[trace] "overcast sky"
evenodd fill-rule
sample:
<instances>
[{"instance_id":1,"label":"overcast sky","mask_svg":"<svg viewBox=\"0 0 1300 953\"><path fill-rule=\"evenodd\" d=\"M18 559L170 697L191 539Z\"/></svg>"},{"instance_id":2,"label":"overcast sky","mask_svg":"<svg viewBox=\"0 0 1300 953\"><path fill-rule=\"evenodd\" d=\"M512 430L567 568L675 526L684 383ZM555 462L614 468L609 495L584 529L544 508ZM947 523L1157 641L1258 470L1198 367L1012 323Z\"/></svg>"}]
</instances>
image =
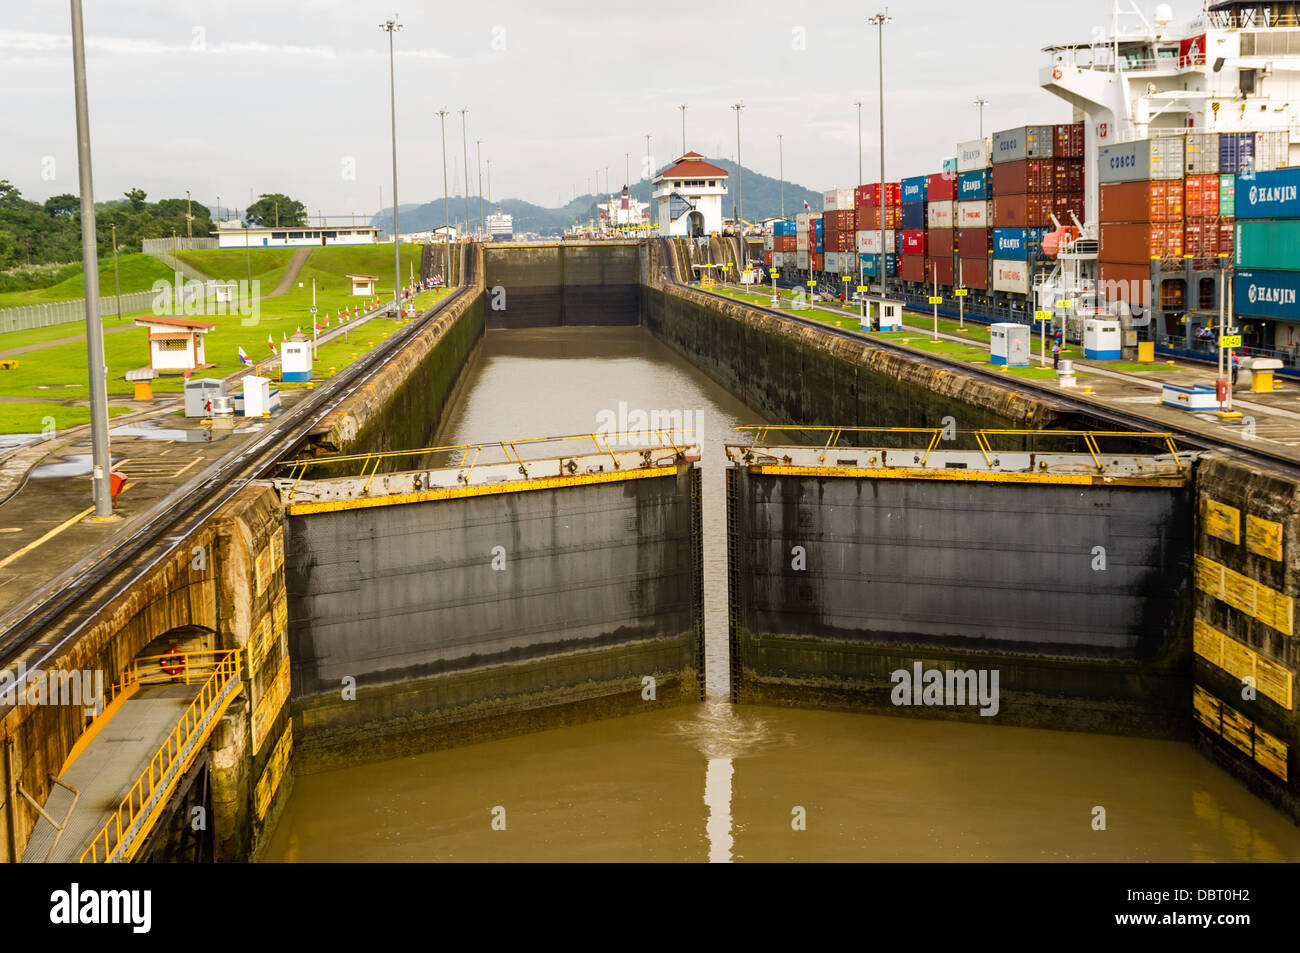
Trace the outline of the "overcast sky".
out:
<instances>
[{"instance_id":1,"label":"overcast sky","mask_svg":"<svg viewBox=\"0 0 1300 953\"><path fill-rule=\"evenodd\" d=\"M746 166L778 175L777 133L783 133L785 178L818 190L858 182L856 100L861 99L865 180L875 181L878 167L877 37L865 18L878 7L848 0L748 0L744 3L674 0L635 4L613 0L477 1L398 6L404 30L396 36L399 195L403 204L428 201L443 194L437 109L447 107L447 143L453 195L462 179L461 107L468 107L471 194L477 194L475 138L492 167L491 194L551 206L590 190L594 170L618 189L629 152L633 180L639 179L647 132L654 163L661 167L681 152L680 104L686 103L687 147L710 156L735 157L735 102L743 99L741 157ZM244 208L250 192L283 191L328 214L369 214L391 201L387 36L377 28L395 9L369 0L165 0L85 0L95 198L113 198L138 185L153 198L185 195ZM1036 87L1045 44L1086 39L1109 18L1109 0L915 0L893 6L885 35L887 177L933 172L957 142L978 135L977 95L986 97L985 132L1027 123L1069 121L1069 107ZM32 200L77 190L69 5L58 0L0 0L0 173ZM1199 12L1200 2L1174 3L1178 21Z\"/></svg>"}]
</instances>

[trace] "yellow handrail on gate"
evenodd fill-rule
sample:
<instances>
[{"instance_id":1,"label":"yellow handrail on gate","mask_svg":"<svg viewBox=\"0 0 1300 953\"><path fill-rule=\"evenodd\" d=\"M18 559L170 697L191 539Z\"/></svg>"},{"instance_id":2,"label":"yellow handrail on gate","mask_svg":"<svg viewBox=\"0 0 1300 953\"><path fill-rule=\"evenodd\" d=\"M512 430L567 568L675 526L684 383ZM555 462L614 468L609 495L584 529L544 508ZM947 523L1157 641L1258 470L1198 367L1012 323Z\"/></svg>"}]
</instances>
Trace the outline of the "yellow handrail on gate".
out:
<instances>
[{"instance_id":1,"label":"yellow handrail on gate","mask_svg":"<svg viewBox=\"0 0 1300 953\"><path fill-rule=\"evenodd\" d=\"M206 737L234 694L226 688L240 679L239 649L217 651L173 652L137 659L124 677L123 684L153 684L179 681L185 684L206 674L206 679L194 699L110 817L80 856L79 862L130 861L164 807L169 794L198 750L199 735ZM124 851L122 837L146 810L150 812L145 824ZM162 659L168 660L167 669L178 668L174 673L162 669ZM161 795L150 808L150 803L160 791Z\"/></svg>"}]
</instances>

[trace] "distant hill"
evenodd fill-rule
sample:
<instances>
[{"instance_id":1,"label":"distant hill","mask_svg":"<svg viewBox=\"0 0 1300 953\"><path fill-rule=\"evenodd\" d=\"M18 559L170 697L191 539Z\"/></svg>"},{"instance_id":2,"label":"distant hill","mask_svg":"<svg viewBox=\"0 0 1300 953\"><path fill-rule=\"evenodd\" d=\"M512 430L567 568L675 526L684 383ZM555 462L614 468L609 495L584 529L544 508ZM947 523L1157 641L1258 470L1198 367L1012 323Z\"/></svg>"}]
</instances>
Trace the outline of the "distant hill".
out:
<instances>
[{"instance_id":1,"label":"distant hill","mask_svg":"<svg viewBox=\"0 0 1300 953\"><path fill-rule=\"evenodd\" d=\"M577 221L585 223L590 219L598 219L597 203L605 197L585 194L559 208L545 208L519 199L508 199L490 203L484 201L484 214L492 214L498 209L513 216L515 232L534 232L544 235L558 235ZM744 217L750 222L781 214L780 180L744 168L743 176ZM429 203L399 206L399 225L403 233L428 230L445 224L448 217L444 212L444 201L439 198ZM785 182L785 213L789 218L802 211L805 199L814 211L821 211L821 193L789 182ZM735 164L725 159L707 160L729 172L731 186L723 214L729 218L732 213L732 202L736 200ZM465 201L463 195L449 199L450 222L457 226L464 218ZM373 216L371 224L383 229L391 227L391 207ZM643 179L631 186L632 196L645 200L647 181ZM479 213L478 196L470 196L471 222L477 222Z\"/></svg>"}]
</instances>

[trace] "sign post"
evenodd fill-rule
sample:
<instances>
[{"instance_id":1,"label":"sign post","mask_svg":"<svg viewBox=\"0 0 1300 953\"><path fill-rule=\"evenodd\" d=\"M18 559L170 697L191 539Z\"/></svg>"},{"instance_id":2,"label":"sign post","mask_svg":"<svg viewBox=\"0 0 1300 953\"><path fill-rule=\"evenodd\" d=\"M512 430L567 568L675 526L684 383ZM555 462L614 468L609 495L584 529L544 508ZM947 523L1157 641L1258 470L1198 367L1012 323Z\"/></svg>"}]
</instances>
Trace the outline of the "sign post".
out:
<instances>
[{"instance_id":1,"label":"sign post","mask_svg":"<svg viewBox=\"0 0 1300 953\"><path fill-rule=\"evenodd\" d=\"M1046 353L1046 338L1045 333L1047 324L1052 318L1051 312L1043 310L1035 310L1034 320L1040 323L1040 362L1041 366L1045 367L1047 362Z\"/></svg>"}]
</instances>

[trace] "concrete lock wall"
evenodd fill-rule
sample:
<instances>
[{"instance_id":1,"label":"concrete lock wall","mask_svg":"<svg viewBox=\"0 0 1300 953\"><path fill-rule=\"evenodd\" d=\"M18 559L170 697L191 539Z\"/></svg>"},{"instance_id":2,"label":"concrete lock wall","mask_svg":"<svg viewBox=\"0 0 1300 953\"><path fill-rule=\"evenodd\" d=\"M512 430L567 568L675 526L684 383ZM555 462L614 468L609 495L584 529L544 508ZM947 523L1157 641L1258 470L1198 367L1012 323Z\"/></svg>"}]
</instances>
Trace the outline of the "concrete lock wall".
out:
<instances>
[{"instance_id":1,"label":"concrete lock wall","mask_svg":"<svg viewBox=\"0 0 1300 953\"><path fill-rule=\"evenodd\" d=\"M288 571L296 744L313 765L354 757L377 758L419 745L437 747L599 714L700 697L703 666L698 470L687 464L675 475L326 512L289 518ZM654 678L654 699L645 698L645 677Z\"/></svg>"},{"instance_id":2,"label":"concrete lock wall","mask_svg":"<svg viewBox=\"0 0 1300 953\"><path fill-rule=\"evenodd\" d=\"M568 244L484 247L489 328L502 329L580 325L638 325L641 321L640 307L641 249L636 243L606 242L595 244Z\"/></svg>"},{"instance_id":3,"label":"concrete lock wall","mask_svg":"<svg viewBox=\"0 0 1300 953\"><path fill-rule=\"evenodd\" d=\"M739 302L725 300L691 289L667 285L662 278L663 243L650 243L649 283L641 288L646 327L720 384L775 421L811 425L911 427L938 427L950 416L961 431L983 428L1087 428L1086 422L1047 399L1034 399L943 366L785 321Z\"/></svg>"},{"instance_id":4,"label":"concrete lock wall","mask_svg":"<svg viewBox=\"0 0 1300 953\"><path fill-rule=\"evenodd\" d=\"M1199 470L1196 533L1193 720L1198 748L1255 791L1300 821L1300 768L1296 753L1300 740L1300 717L1296 711L1295 674L1300 668L1300 648L1295 637L1295 606L1300 590L1300 479L1276 470L1244 463L1224 453L1201 463Z\"/></svg>"},{"instance_id":5,"label":"concrete lock wall","mask_svg":"<svg viewBox=\"0 0 1300 953\"><path fill-rule=\"evenodd\" d=\"M1191 488L1091 487L1038 483L1004 484L912 479L796 477L754 474L744 467L729 470L733 693L742 702L777 702L982 720L975 708L898 708L891 702L891 673L923 661L923 668L999 670L1001 699L996 722L1177 737L1187 735L1192 497ZM795 565L796 547L802 547L806 569Z\"/></svg>"}]
</instances>

